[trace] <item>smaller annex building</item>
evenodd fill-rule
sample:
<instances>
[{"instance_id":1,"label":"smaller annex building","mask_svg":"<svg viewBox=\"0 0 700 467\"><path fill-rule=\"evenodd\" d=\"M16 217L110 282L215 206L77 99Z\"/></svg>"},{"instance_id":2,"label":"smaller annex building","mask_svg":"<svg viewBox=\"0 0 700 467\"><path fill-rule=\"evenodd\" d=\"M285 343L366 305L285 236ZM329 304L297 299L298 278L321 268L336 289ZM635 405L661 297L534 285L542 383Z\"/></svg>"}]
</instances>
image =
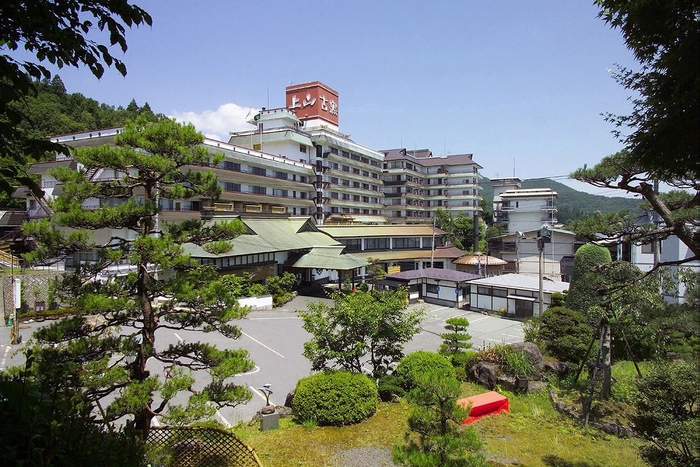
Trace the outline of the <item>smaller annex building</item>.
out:
<instances>
[{"instance_id":1,"label":"smaller annex building","mask_svg":"<svg viewBox=\"0 0 700 467\"><path fill-rule=\"evenodd\" d=\"M409 270L386 275L379 283L380 288L388 287L393 288L406 287L409 292L409 302L414 303L420 300L431 303L460 308L468 306L470 294L470 282L480 277L473 274L453 270L434 268L424 268L416 270Z\"/></svg>"},{"instance_id":2,"label":"smaller annex building","mask_svg":"<svg viewBox=\"0 0 700 467\"><path fill-rule=\"evenodd\" d=\"M569 283L547 280L543 281L543 302L541 311L539 301L539 277L522 274L505 274L505 275L490 277L471 281L470 306L471 310L504 310L508 316L527 317L538 316L552 304L551 297L554 292L563 292L569 288Z\"/></svg>"}]
</instances>

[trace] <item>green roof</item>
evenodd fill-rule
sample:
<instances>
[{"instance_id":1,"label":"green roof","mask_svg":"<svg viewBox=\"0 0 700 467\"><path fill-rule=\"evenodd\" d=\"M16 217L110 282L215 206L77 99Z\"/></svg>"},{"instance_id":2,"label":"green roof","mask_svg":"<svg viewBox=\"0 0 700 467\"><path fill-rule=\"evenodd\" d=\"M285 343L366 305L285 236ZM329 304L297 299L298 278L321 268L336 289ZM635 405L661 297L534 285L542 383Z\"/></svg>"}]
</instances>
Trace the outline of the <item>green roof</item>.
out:
<instances>
[{"instance_id":1,"label":"green roof","mask_svg":"<svg viewBox=\"0 0 700 467\"><path fill-rule=\"evenodd\" d=\"M309 217L273 218L242 218L235 216L245 224L249 233L239 236L232 240L233 248L229 252L217 255L206 252L202 247L194 244L184 244L185 252L196 258L216 258L229 257L253 254L301 250L307 250L319 246L337 246L342 249L342 245L327 234L320 232Z\"/></svg>"},{"instance_id":2,"label":"green roof","mask_svg":"<svg viewBox=\"0 0 700 467\"><path fill-rule=\"evenodd\" d=\"M304 255L295 263L293 267L302 268L311 268L335 270L349 270L362 267L366 265L367 261L354 255L342 253L344 247L342 246L323 246L315 247L308 253Z\"/></svg>"}]
</instances>

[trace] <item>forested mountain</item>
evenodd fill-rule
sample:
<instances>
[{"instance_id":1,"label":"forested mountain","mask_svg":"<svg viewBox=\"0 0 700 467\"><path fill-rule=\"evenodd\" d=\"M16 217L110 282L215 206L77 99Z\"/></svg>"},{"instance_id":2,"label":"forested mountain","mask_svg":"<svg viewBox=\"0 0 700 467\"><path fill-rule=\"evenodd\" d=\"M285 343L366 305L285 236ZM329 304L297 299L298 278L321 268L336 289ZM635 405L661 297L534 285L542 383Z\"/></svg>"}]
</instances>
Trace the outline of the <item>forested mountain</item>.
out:
<instances>
[{"instance_id":1,"label":"forested mountain","mask_svg":"<svg viewBox=\"0 0 700 467\"><path fill-rule=\"evenodd\" d=\"M125 107L120 106L116 107L100 103L79 93L68 93L60 77L56 75L50 80L34 82L37 92L19 101L10 102L7 111L20 114L22 118L19 124L14 127L13 137L15 141L6 141L5 147L13 148L10 154L0 156L0 165L6 169L14 165L23 166L34 161L22 144L23 140L42 140L52 136L120 126L128 120L132 120L140 116L154 120L162 116L153 113L147 102L141 107L133 100ZM12 207L19 208L24 206L23 200L15 200L11 198L13 187L22 184L12 174L22 175L23 170L3 170L0 174L0 208ZM0 113L0 119L10 120L6 115ZM46 156L53 157L53 153Z\"/></svg>"},{"instance_id":2,"label":"forested mountain","mask_svg":"<svg viewBox=\"0 0 700 467\"><path fill-rule=\"evenodd\" d=\"M28 98L23 102L18 102L14 104L26 117L22 124L18 126L18 130L32 137L41 138L57 135L121 126L128 120L132 120L141 115L151 118L156 118L147 102L141 107L133 100L125 107L120 106L116 107L101 103L93 99L86 97L79 93L68 93L60 77L56 74L51 81L46 80L35 83L38 90L37 94Z\"/></svg>"},{"instance_id":3,"label":"forested mountain","mask_svg":"<svg viewBox=\"0 0 700 467\"><path fill-rule=\"evenodd\" d=\"M522 189L541 188L550 188L557 192L558 198L555 202L558 209L557 215L559 222L564 223L584 218L598 211L603 212L617 212L625 210L632 212L639 209L640 200L631 198L601 196L587 193L576 190L556 181L545 178L522 180ZM493 195L493 190L490 179L484 178L482 182L483 189L482 194L485 200L485 204L489 211L491 210Z\"/></svg>"}]
</instances>

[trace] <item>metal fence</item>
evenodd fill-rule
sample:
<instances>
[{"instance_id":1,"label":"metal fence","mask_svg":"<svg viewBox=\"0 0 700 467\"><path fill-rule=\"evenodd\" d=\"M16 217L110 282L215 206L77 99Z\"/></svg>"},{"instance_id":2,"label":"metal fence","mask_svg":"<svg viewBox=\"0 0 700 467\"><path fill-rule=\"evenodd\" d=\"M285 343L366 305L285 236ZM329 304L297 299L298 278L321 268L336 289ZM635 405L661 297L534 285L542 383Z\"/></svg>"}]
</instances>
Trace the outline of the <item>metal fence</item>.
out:
<instances>
[{"instance_id":1,"label":"metal fence","mask_svg":"<svg viewBox=\"0 0 700 467\"><path fill-rule=\"evenodd\" d=\"M149 431L148 437L147 456L149 463L155 467L263 467L254 450L232 433L216 428L184 427L152 427Z\"/></svg>"}]
</instances>

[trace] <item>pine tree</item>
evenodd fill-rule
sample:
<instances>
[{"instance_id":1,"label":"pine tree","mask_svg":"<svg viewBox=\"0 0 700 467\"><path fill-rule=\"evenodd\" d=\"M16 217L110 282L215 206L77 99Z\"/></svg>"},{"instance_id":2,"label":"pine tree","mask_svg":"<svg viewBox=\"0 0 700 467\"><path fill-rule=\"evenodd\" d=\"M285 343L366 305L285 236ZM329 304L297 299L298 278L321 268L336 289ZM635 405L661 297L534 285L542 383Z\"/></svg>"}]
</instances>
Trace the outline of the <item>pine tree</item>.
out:
<instances>
[{"instance_id":1,"label":"pine tree","mask_svg":"<svg viewBox=\"0 0 700 467\"><path fill-rule=\"evenodd\" d=\"M238 306L236 293L221 281L213 267L204 267L183 253L182 243L193 242L212 252L225 252L232 246L228 241L244 231L240 221L206 225L199 220L170 225L158 222L160 199L216 198L221 193L214 173L202 169L218 164L221 156L214 156L200 145L204 138L193 127L165 119L157 123L131 122L115 140L116 145L77 149L72 156L85 168L78 172L64 167L52 173L63 185L63 193L54 200L52 219L24 224L24 232L37 240L39 246L26 259L46 264L81 251L94 253L94 261L83 263L55 284L55 299L73 309L75 314L37 332L33 360L40 376L42 368L62 372L65 381L81 391L94 406L97 420L109 425L125 416L144 437L157 415L181 424L207 415L215 404L234 406L251 398L248 390L231 382L234 375L253 368L246 351L221 349L208 344L183 341L166 348L156 345L156 337L161 330L197 329L204 332L217 331L234 340L241 331L229 321L245 316L247 309ZM86 173L95 169L112 170L115 178L101 182L88 181ZM206 370L209 375L204 387L194 385L193 371ZM120 276L109 271L115 265L127 265L128 273ZM191 392L186 405L175 405L174 399ZM99 201L99 209L84 209L85 200Z\"/></svg>"},{"instance_id":2,"label":"pine tree","mask_svg":"<svg viewBox=\"0 0 700 467\"><path fill-rule=\"evenodd\" d=\"M454 317L446 320L445 329L451 332L440 334L440 337L444 340L440 348L439 353L448 357L454 357L457 355L462 354L473 346L470 341L471 337L466 331L469 325L469 321L465 318L461 317Z\"/></svg>"}]
</instances>

